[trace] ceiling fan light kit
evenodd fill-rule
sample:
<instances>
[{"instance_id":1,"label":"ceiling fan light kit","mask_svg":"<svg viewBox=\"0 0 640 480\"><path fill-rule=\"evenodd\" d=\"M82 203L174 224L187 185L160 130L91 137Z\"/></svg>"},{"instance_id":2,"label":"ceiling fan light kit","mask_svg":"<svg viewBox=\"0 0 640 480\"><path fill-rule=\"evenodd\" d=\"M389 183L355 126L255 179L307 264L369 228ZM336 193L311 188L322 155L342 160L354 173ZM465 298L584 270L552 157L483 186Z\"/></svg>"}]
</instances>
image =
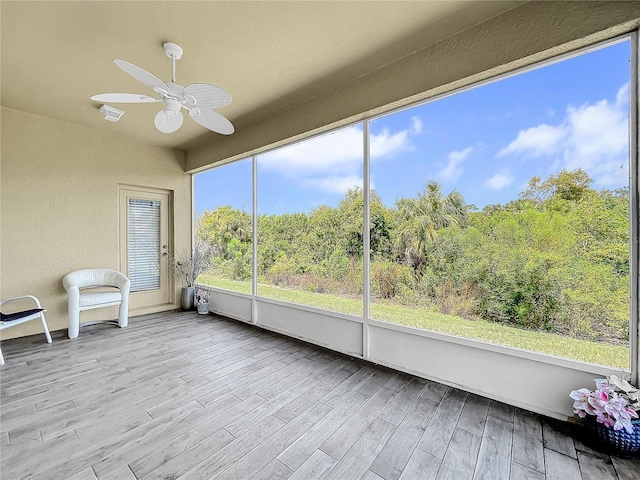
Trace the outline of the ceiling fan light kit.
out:
<instances>
[{"instance_id":1,"label":"ceiling fan light kit","mask_svg":"<svg viewBox=\"0 0 640 480\"><path fill-rule=\"evenodd\" d=\"M184 117L181 111L182 107L188 111L191 118L205 128L218 133L229 135L234 132L234 128L230 121L212 109L228 105L231 101L231 97L225 90L213 85L202 83L189 84L185 87L175 82L175 61L182 57L183 51L181 47L171 42L164 42L163 47L165 53L171 60L171 81L165 82L140 67L120 59L114 59L114 63L126 73L152 89L159 97L154 97L146 95L126 93L110 93L94 95L90 99L99 102L122 103L165 103L164 109L158 112L154 119L155 126L161 133L173 133L181 127ZM104 104L100 110L108 121L103 109L110 109L120 112L116 119L110 121L117 121L124 112Z\"/></svg>"},{"instance_id":2,"label":"ceiling fan light kit","mask_svg":"<svg viewBox=\"0 0 640 480\"><path fill-rule=\"evenodd\" d=\"M117 122L124 113L123 111L111 106L103 104L99 110L105 120L113 122Z\"/></svg>"}]
</instances>

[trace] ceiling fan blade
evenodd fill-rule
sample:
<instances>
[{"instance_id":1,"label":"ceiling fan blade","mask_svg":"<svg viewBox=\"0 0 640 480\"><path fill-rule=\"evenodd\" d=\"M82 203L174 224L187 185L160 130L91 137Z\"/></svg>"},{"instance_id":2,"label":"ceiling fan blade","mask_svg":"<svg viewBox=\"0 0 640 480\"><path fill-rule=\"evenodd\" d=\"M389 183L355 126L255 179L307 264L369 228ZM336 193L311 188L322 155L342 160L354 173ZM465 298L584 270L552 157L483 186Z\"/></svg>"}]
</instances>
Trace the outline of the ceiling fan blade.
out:
<instances>
[{"instance_id":1,"label":"ceiling fan blade","mask_svg":"<svg viewBox=\"0 0 640 480\"><path fill-rule=\"evenodd\" d=\"M91 100L99 102L116 103L152 103L160 100L146 95L126 93L106 93L92 96Z\"/></svg>"},{"instance_id":2,"label":"ceiling fan blade","mask_svg":"<svg viewBox=\"0 0 640 480\"><path fill-rule=\"evenodd\" d=\"M218 108L228 105L232 100L231 95L221 88L213 85L201 83L195 83L187 86L183 89L182 94L184 98L187 102L187 106L191 107L206 108Z\"/></svg>"},{"instance_id":3,"label":"ceiling fan blade","mask_svg":"<svg viewBox=\"0 0 640 480\"><path fill-rule=\"evenodd\" d=\"M234 128L230 121L220 114L212 110L208 109L191 108L189 112L190 116L198 123L208 129L221 134L229 135L234 132Z\"/></svg>"},{"instance_id":4,"label":"ceiling fan blade","mask_svg":"<svg viewBox=\"0 0 640 480\"><path fill-rule=\"evenodd\" d=\"M158 93L168 94L170 92L170 88L162 81L152 74L137 66L121 59L114 59L114 63L126 73L133 77L137 80L150 87Z\"/></svg>"},{"instance_id":5,"label":"ceiling fan blade","mask_svg":"<svg viewBox=\"0 0 640 480\"><path fill-rule=\"evenodd\" d=\"M160 132L165 133L173 133L179 129L183 122L183 116L182 112L178 111L172 111L162 110L156 114L154 121L156 127Z\"/></svg>"}]
</instances>

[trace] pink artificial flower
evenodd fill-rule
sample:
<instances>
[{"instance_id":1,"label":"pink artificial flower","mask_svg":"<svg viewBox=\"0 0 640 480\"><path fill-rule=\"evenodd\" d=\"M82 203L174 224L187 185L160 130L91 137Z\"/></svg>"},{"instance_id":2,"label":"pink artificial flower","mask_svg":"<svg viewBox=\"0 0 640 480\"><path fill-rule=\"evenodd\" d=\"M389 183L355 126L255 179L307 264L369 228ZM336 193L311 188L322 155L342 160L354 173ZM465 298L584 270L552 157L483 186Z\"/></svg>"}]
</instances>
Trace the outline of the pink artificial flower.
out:
<instances>
[{"instance_id":1,"label":"pink artificial flower","mask_svg":"<svg viewBox=\"0 0 640 480\"><path fill-rule=\"evenodd\" d=\"M633 433L633 429L632 418L639 418L638 412L629 406L627 399L619 396L615 389L615 385L611 384L605 379L595 379L597 389L592 392L584 388L572 391L570 397L574 399L573 410L580 418L584 418L588 415L592 415L596 417L597 422L615 430L620 430L624 428L628 433Z\"/></svg>"},{"instance_id":2,"label":"pink artificial flower","mask_svg":"<svg viewBox=\"0 0 640 480\"><path fill-rule=\"evenodd\" d=\"M584 401L588 398L591 393L591 391L585 388L580 388L582 389L572 391L570 395L570 397L577 401Z\"/></svg>"},{"instance_id":3,"label":"pink artificial flower","mask_svg":"<svg viewBox=\"0 0 640 480\"><path fill-rule=\"evenodd\" d=\"M595 379L596 387L597 390L605 390L612 391L615 387L615 385L610 384L608 380L606 378L604 379Z\"/></svg>"}]
</instances>

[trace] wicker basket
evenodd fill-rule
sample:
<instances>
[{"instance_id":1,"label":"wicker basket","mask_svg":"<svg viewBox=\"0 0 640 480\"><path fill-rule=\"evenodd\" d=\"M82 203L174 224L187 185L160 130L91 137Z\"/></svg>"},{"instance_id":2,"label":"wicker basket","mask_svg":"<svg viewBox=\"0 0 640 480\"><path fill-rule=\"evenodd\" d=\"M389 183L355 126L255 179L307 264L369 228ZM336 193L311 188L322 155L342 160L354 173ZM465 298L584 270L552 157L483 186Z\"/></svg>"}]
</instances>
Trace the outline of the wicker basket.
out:
<instances>
[{"instance_id":1,"label":"wicker basket","mask_svg":"<svg viewBox=\"0 0 640 480\"><path fill-rule=\"evenodd\" d=\"M602 424L597 422L596 417L587 415L583 420L584 425L589 432L593 435L595 440L609 453L622 458L632 458L640 452L640 419L632 420L633 429L633 433L628 433L625 429L615 430Z\"/></svg>"}]
</instances>

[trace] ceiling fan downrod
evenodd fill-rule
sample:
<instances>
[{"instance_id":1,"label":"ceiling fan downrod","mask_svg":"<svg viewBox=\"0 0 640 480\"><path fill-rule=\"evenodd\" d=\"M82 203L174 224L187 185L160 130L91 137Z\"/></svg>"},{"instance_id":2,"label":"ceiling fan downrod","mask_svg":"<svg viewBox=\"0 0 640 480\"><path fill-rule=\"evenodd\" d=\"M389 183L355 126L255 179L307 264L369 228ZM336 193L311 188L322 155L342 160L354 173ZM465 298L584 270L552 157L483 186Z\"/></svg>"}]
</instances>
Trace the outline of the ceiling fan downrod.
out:
<instances>
[{"instance_id":1,"label":"ceiling fan downrod","mask_svg":"<svg viewBox=\"0 0 640 480\"><path fill-rule=\"evenodd\" d=\"M171 82L176 83L175 78L175 61L180 59L183 53L183 49L178 45L172 42L164 42L162 45L166 55L171 59Z\"/></svg>"}]
</instances>

